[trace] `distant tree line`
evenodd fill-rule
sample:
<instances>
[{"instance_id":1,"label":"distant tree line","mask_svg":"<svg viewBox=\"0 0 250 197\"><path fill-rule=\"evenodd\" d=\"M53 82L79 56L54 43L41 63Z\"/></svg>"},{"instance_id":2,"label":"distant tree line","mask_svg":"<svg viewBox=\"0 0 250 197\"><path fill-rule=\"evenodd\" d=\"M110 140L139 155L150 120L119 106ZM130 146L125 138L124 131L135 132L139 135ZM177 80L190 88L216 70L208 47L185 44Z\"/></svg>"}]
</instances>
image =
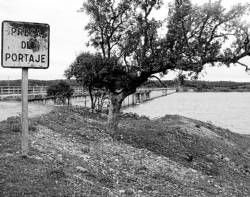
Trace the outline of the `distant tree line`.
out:
<instances>
[{"instance_id":1,"label":"distant tree line","mask_svg":"<svg viewBox=\"0 0 250 197\"><path fill-rule=\"evenodd\" d=\"M201 92L212 91L216 92L220 91L222 92L241 91L250 91L250 83L248 82L242 82L222 81L207 81L189 80L184 80L182 83L183 90L186 91L193 89L194 91ZM178 82L175 80L164 80L160 82L159 81L151 80L143 84L144 87L155 88L165 87L165 86L169 87L173 87L177 86Z\"/></svg>"},{"instance_id":2,"label":"distant tree line","mask_svg":"<svg viewBox=\"0 0 250 197\"><path fill-rule=\"evenodd\" d=\"M65 81L61 79L59 80L31 80L33 79L29 80L29 86L51 86L51 85L59 83L61 81ZM0 80L0 86L21 86L21 80ZM67 83L71 86L79 86L79 84L77 84L76 80L72 80L68 81L67 79Z\"/></svg>"},{"instance_id":3,"label":"distant tree line","mask_svg":"<svg viewBox=\"0 0 250 197\"><path fill-rule=\"evenodd\" d=\"M242 91L247 92L245 91L250 91L250 83L242 82L223 81L210 82L206 81L188 81L188 80L184 82L184 87L194 89L195 91L202 92L210 91L215 92L227 92L238 91Z\"/></svg>"},{"instance_id":4,"label":"distant tree line","mask_svg":"<svg viewBox=\"0 0 250 197\"><path fill-rule=\"evenodd\" d=\"M222 81L210 81L188 80L184 80L183 85L184 90L192 89L195 91L226 91L224 92L231 91L250 91L250 82L244 82ZM59 83L61 81L66 81L68 85L73 86L79 86L79 84L76 80L72 79L70 80L29 80L29 86L52 86ZM162 80L161 82L157 80L148 80L148 81L141 85L141 87L155 88L172 87L176 87L177 83L176 80ZM21 80L11 80L9 81L5 80L0 80L0 86L21 86Z\"/></svg>"}]
</instances>

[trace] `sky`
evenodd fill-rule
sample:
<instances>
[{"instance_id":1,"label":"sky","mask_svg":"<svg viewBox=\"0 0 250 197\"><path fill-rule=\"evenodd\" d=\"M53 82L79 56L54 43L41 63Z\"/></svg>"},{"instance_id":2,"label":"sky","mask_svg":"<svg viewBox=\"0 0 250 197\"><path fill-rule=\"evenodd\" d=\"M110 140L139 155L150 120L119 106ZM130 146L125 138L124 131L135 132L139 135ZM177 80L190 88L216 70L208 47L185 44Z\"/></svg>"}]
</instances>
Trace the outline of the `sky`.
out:
<instances>
[{"instance_id":1,"label":"sky","mask_svg":"<svg viewBox=\"0 0 250 197\"><path fill-rule=\"evenodd\" d=\"M85 0L62 0L58 1L52 0L0 0L0 23L4 20L19 21L31 22L48 23L50 26L50 66L47 70L39 69L29 69L29 79L48 80L65 78L63 77L64 72L74 60L79 53L89 50L86 45L88 38L88 33L83 29L88 22L88 16L81 12L77 12ZM246 81L250 82L250 75L245 72L243 67L239 66L233 66L228 68L224 66L217 68L206 67L202 73L200 80L223 81ZM9 69L0 67L0 80L6 80L21 79L21 69ZM223 0L222 3L227 8L237 3L245 3L250 0ZM165 4L158 16L160 17L164 17L164 9L167 9L167 5L168 0L163 0ZM208 2L208 0L192 0L192 2L200 4L201 3ZM242 61L250 66L250 58L247 58ZM170 80L175 75L170 73L168 77ZM250 15L249 17L249 23L250 21Z\"/></svg>"}]
</instances>

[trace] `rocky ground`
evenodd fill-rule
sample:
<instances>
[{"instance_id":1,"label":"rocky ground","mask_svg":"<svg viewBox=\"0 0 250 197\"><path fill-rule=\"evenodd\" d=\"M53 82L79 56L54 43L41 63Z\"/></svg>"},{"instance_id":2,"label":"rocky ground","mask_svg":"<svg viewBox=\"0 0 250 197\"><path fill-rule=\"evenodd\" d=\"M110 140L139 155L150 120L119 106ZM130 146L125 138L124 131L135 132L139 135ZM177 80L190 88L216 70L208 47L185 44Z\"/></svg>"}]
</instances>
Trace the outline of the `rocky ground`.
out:
<instances>
[{"instance_id":1,"label":"rocky ground","mask_svg":"<svg viewBox=\"0 0 250 197\"><path fill-rule=\"evenodd\" d=\"M123 114L121 120L118 133L110 135L106 128L106 115L90 113L87 109L77 108L59 108L54 111L40 117L32 119L29 127L31 136L30 145L30 156L26 159L20 157L20 122L18 118L10 118L6 121L0 123L0 196L115 196L146 196L150 197L181 196L185 197L192 196L250 196L250 137L239 135L213 125L179 116L166 116L160 119L152 120L132 114Z\"/></svg>"}]
</instances>

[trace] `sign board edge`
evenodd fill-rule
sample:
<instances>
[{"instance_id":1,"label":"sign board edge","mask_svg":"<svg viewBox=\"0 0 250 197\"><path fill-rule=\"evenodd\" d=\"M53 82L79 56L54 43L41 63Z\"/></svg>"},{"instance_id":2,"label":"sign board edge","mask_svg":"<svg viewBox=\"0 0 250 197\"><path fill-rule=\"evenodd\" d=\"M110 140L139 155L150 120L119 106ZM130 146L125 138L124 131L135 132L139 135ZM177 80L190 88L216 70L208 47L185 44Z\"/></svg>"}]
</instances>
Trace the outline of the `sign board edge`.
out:
<instances>
[{"instance_id":1,"label":"sign board edge","mask_svg":"<svg viewBox=\"0 0 250 197\"><path fill-rule=\"evenodd\" d=\"M47 23L32 22L20 21L3 20L1 26L1 34L2 32L1 39L1 66L4 68L10 68L14 69L17 68L21 68L38 69L48 69L50 65L50 25ZM4 23L12 23L10 22L17 23L21 23L25 24L26 23L36 25L45 25L48 29L48 62L46 67L39 67L19 66L13 67L9 66L5 66L3 62L3 43L4 41L3 36L4 38L3 34L4 28Z\"/></svg>"}]
</instances>

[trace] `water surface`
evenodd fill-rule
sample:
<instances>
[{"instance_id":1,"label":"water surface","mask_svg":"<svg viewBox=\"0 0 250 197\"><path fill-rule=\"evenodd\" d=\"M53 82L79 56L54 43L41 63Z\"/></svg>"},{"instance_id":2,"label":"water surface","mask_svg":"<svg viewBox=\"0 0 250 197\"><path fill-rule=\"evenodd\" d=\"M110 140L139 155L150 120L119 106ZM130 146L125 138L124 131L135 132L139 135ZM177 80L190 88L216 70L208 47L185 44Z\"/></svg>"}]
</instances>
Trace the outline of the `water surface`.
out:
<instances>
[{"instance_id":1,"label":"water surface","mask_svg":"<svg viewBox=\"0 0 250 197\"><path fill-rule=\"evenodd\" d=\"M0 102L0 121L6 120L8 117L20 115L21 113L21 103L19 102ZM41 114L45 114L49 112L53 109L53 106L50 106L41 104L37 104L29 103L28 109L28 113L29 117L33 117L43 115Z\"/></svg>"},{"instance_id":2,"label":"water surface","mask_svg":"<svg viewBox=\"0 0 250 197\"><path fill-rule=\"evenodd\" d=\"M159 98L146 103L141 104L134 107L126 108L123 112L130 112L137 113L141 115L145 115L154 118L161 117L167 114L177 114L196 119L203 121L208 121L214 123L215 125L230 129L231 131L244 134L250 134L250 93L177 93L171 95Z\"/></svg>"},{"instance_id":3,"label":"water surface","mask_svg":"<svg viewBox=\"0 0 250 197\"><path fill-rule=\"evenodd\" d=\"M152 100L145 103L124 109L123 111L137 113L140 115L145 115L151 118L156 118L161 117L167 114L176 114L204 121L211 122L218 126L230 129L231 131L244 134L250 134L250 93L178 93ZM0 121L4 120L11 116L15 116L21 113L21 102L0 102ZM40 104L29 103L29 117L35 117L50 112L53 108L53 106ZM75 99L72 105L85 105L85 99ZM88 98L86 101L87 106L91 105Z\"/></svg>"}]
</instances>

